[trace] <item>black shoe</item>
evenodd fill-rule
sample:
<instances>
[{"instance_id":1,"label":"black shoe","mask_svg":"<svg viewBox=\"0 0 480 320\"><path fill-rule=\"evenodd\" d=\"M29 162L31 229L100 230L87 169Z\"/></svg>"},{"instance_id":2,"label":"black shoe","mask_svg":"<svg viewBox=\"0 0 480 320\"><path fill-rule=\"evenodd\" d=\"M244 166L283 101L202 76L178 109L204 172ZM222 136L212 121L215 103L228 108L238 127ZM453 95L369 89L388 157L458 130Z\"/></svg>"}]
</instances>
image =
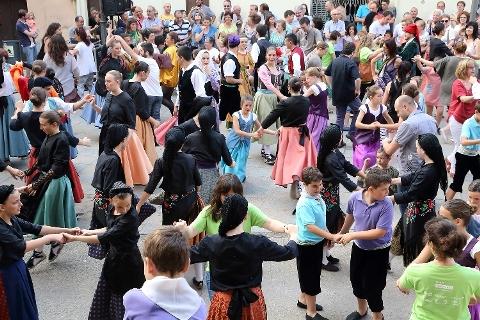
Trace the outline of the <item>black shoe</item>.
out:
<instances>
[{"instance_id":1,"label":"black shoe","mask_svg":"<svg viewBox=\"0 0 480 320\"><path fill-rule=\"evenodd\" d=\"M307 309L307 305L303 303L302 303L299 301L297 301L297 307L301 308L302 309ZM316 304L316 311L323 311L323 307L319 304Z\"/></svg>"},{"instance_id":2,"label":"black shoe","mask_svg":"<svg viewBox=\"0 0 480 320\"><path fill-rule=\"evenodd\" d=\"M365 317L368 313L368 311L363 315L362 315L357 311L355 311L353 312L347 316L345 320L359 320Z\"/></svg>"},{"instance_id":3,"label":"black shoe","mask_svg":"<svg viewBox=\"0 0 480 320\"><path fill-rule=\"evenodd\" d=\"M351 133L347 133L345 137L351 141L352 143L353 141L353 137L349 134Z\"/></svg>"},{"instance_id":4,"label":"black shoe","mask_svg":"<svg viewBox=\"0 0 480 320\"><path fill-rule=\"evenodd\" d=\"M391 271L391 264L392 263L388 262L387 267L387 271Z\"/></svg>"},{"instance_id":5,"label":"black shoe","mask_svg":"<svg viewBox=\"0 0 480 320\"><path fill-rule=\"evenodd\" d=\"M329 320L329 319L324 317L317 313L314 317L312 317L306 314L306 318L304 319L309 320Z\"/></svg>"},{"instance_id":6,"label":"black shoe","mask_svg":"<svg viewBox=\"0 0 480 320\"><path fill-rule=\"evenodd\" d=\"M265 160L264 162L269 165L274 165L275 163L275 158L274 156L270 154L266 154L265 156Z\"/></svg>"},{"instance_id":7,"label":"black shoe","mask_svg":"<svg viewBox=\"0 0 480 320\"><path fill-rule=\"evenodd\" d=\"M57 243L52 243L51 246L51 248L48 259L49 261L53 261L57 258L64 246L63 244Z\"/></svg>"},{"instance_id":8,"label":"black shoe","mask_svg":"<svg viewBox=\"0 0 480 320\"><path fill-rule=\"evenodd\" d=\"M296 215L296 210L295 208L292 212L292 215Z\"/></svg>"},{"instance_id":9,"label":"black shoe","mask_svg":"<svg viewBox=\"0 0 480 320\"><path fill-rule=\"evenodd\" d=\"M34 250L32 255L28 260L26 264L28 269L31 269L38 265L41 262L46 259L46 255L42 252L39 252Z\"/></svg>"},{"instance_id":10,"label":"black shoe","mask_svg":"<svg viewBox=\"0 0 480 320\"><path fill-rule=\"evenodd\" d=\"M322 264L322 269L326 271L333 272L337 272L339 271L339 267L330 262L326 263L328 264Z\"/></svg>"},{"instance_id":11,"label":"black shoe","mask_svg":"<svg viewBox=\"0 0 480 320\"><path fill-rule=\"evenodd\" d=\"M336 258L331 255L330 255L326 257L328 261L329 262L333 264L338 264L340 260L337 258Z\"/></svg>"},{"instance_id":12,"label":"black shoe","mask_svg":"<svg viewBox=\"0 0 480 320\"><path fill-rule=\"evenodd\" d=\"M263 149L261 149L261 157L264 158L265 158L265 154L266 156L265 151L264 149Z\"/></svg>"},{"instance_id":13,"label":"black shoe","mask_svg":"<svg viewBox=\"0 0 480 320\"><path fill-rule=\"evenodd\" d=\"M195 277L193 277L192 282L194 286L197 290L202 290L203 288L203 281L197 281Z\"/></svg>"}]
</instances>

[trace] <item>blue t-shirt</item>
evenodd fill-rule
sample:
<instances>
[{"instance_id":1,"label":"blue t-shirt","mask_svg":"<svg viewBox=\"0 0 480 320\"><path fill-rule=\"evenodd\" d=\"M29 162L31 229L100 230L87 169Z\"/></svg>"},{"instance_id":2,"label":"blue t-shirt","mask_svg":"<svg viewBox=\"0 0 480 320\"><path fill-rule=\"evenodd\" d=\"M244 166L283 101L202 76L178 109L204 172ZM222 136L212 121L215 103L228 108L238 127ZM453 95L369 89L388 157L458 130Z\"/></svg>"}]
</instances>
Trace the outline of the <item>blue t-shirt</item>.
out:
<instances>
[{"instance_id":1,"label":"blue t-shirt","mask_svg":"<svg viewBox=\"0 0 480 320\"><path fill-rule=\"evenodd\" d=\"M463 123L461 132L461 136L469 140L475 140L480 139L480 125L475 118L475 115L474 115L468 119ZM470 156L475 156L480 154L480 147L479 143L474 145L467 146L459 145L457 152L462 154Z\"/></svg>"},{"instance_id":2,"label":"blue t-shirt","mask_svg":"<svg viewBox=\"0 0 480 320\"><path fill-rule=\"evenodd\" d=\"M323 238L307 230L307 225L315 225L321 229L327 230L326 223L326 207L325 203L321 197L315 198L309 195L305 192L303 192L296 206L296 223L298 230L298 240L300 244L315 244L321 242Z\"/></svg>"},{"instance_id":3,"label":"blue t-shirt","mask_svg":"<svg viewBox=\"0 0 480 320\"><path fill-rule=\"evenodd\" d=\"M356 16L358 18L365 18L370 12L367 5L365 4L361 5L360 5L357 11ZM359 22L357 24L357 31L359 32L362 30L363 26L363 24Z\"/></svg>"},{"instance_id":4,"label":"blue t-shirt","mask_svg":"<svg viewBox=\"0 0 480 320\"><path fill-rule=\"evenodd\" d=\"M20 42L20 45L23 47L29 47L31 44L30 38L23 32L26 31L31 31L26 23L19 20L17 20L16 25L16 27L17 37Z\"/></svg>"},{"instance_id":5,"label":"blue t-shirt","mask_svg":"<svg viewBox=\"0 0 480 320\"><path fill-rule=\"evenodd\" d=\"M210 26L208 31L207 34L204 34L200 41L197 43L195 40L195 35L202 32L202 26L200 25L194 25L192 29L192 44L195 46L200 45L204 45L205 41L209 38L215 38L215 35L217 31L217 28L213 26Z\"/></svg>"}]
</instances>

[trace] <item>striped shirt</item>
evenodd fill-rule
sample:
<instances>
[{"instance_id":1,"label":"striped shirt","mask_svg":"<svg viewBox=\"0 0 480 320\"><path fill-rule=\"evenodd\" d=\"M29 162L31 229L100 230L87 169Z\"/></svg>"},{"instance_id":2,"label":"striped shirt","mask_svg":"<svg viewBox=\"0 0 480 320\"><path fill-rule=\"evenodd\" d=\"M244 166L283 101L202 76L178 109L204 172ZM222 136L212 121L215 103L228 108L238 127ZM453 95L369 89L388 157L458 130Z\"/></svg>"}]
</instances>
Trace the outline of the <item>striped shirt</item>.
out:
<instances>
[{"instance_id":1,"label":"striped shirt","mask_svg":"<svg viewBox=\"0 0 480 320\"><path fill-rule=\"evenodd\" d=\"M188 20L183 20L182 24L180 25L178 24L174 21L171 22L169 26L169 30L172 31L176 32L178 36L180 41L182 41L188 38L189 34L191 31L191 26Z\"/></svg>"}]
</instances>

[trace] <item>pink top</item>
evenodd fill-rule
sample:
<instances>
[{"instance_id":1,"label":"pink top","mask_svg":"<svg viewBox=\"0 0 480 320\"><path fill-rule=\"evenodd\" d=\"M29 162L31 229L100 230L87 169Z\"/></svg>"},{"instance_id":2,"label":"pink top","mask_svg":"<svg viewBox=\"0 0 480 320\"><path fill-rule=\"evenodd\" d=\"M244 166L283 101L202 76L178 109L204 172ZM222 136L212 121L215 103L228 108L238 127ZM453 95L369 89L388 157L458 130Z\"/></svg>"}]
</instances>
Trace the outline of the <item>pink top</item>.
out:
<instances>
[{"instance_id":1,"label":"pink top","mask_svg":"<svg viewBox=\"0 0 480 320\"><path fill-rule=\"evenodd\" d=\"M476 99L469 103L459 101L458 98L462 96L473 96L472 89L467 89L463 84L461 80L457 79L453 82L452 88L450 108L449 107L448 114L449 116L453 116L457 122L463 124L465 120L471 117L475 112L475 106L477 102Z\"/></svg>"},{"instance_id":2,"label":"pink top","mask_svg":"<svg viewBox=\"0 0 480 320\"><path fill-rule=\"evenodd\" d=\"M269 70L265 64L258 69L258 74L259 78L266 87L268 90L272 91L275 87L272 83L271 79L271 75L279 75L280 73L280 69L279 71L276 67L274 68Z\"/></svg>"},{"instance_id":3,"label":"pink top","mask_svg":"<svg viewBox=\"0 0 480 320\"><path fill-rule=\"evenodd\" d=\"M423 75L422 80L421 90L425 97L425 103L430 106L435 106L439 104L441 87L441 79L439 75L435 71L433 67L425 67L421 69Z\"/></svg>"}]
</instances>

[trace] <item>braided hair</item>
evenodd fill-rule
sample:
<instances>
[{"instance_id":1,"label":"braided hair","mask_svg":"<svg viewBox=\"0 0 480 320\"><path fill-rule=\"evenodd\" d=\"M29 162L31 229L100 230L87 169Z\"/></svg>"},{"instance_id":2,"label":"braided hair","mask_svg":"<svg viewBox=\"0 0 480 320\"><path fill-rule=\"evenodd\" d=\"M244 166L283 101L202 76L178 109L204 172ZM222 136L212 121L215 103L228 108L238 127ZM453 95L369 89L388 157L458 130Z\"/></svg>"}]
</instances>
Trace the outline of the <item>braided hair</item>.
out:
<instances>
[{"instance_id":1,"label":"braided hair","mask_svg":"<svg viewBox=\"0 0 480 320\"><path fill-rule=\"evenodd\" d=\"M448 184L447 172L442 148L438 139L434 134L428 133L426 134L419 135L418 139L418 143L420 147L424 150L426 154L434 163L436 169L440 177L440 187L445 194Z\"/></svg>"},{"instance_id":2,"label":"braided hair","mask_svg":"<svg viewBox=\"0 0 480 320\"><path fill-rule=\"evenodd\" d=\"M326 157L336 149L341 140L342 132L339 126L335 124L331 124L323 131L320 137L320 143L321 147L317 159L317 168L323 173L325 172L324 167Z\"/></svg>"},{"instance_id":3,"label":"braided hair","mask_svg":"<svg viewBox=\"0 0 480 320\"><path fill-rule=\"evenodd\" d=\"M165 147L164 152L162 158L163 162L164 176L167 180L171 178L173 163L186 138L183 129L176 127L172 127L167 133L165 139Z\"/></svg>"},{"instance_id":4,"label":"braided hair","mask_svg":"<svg viewBox=\"0 0 480 320\"><path fill-rule=\"evenodd\" d=\"M237 194L233 194L226 197L221 210L222 221L220 223L218 231L221 237L226 237L226 233L240 225L245 218L248 210L248 203L246 199L241 195Z\"/></svg>"},{"instance_id":5,"label":"braided hair","mask_svg":"<svg viewBox=\"0 0 480 320\"><path fill-rule=\"evenodd\" d=\"M129 134L128 127L127 125L123 124L113 124L111 125L110 125L107 131L106 140L105 144L104 151L108 152L112 152L114 148L115 148L127 138Z\"/></svg>"}]
</instances>

